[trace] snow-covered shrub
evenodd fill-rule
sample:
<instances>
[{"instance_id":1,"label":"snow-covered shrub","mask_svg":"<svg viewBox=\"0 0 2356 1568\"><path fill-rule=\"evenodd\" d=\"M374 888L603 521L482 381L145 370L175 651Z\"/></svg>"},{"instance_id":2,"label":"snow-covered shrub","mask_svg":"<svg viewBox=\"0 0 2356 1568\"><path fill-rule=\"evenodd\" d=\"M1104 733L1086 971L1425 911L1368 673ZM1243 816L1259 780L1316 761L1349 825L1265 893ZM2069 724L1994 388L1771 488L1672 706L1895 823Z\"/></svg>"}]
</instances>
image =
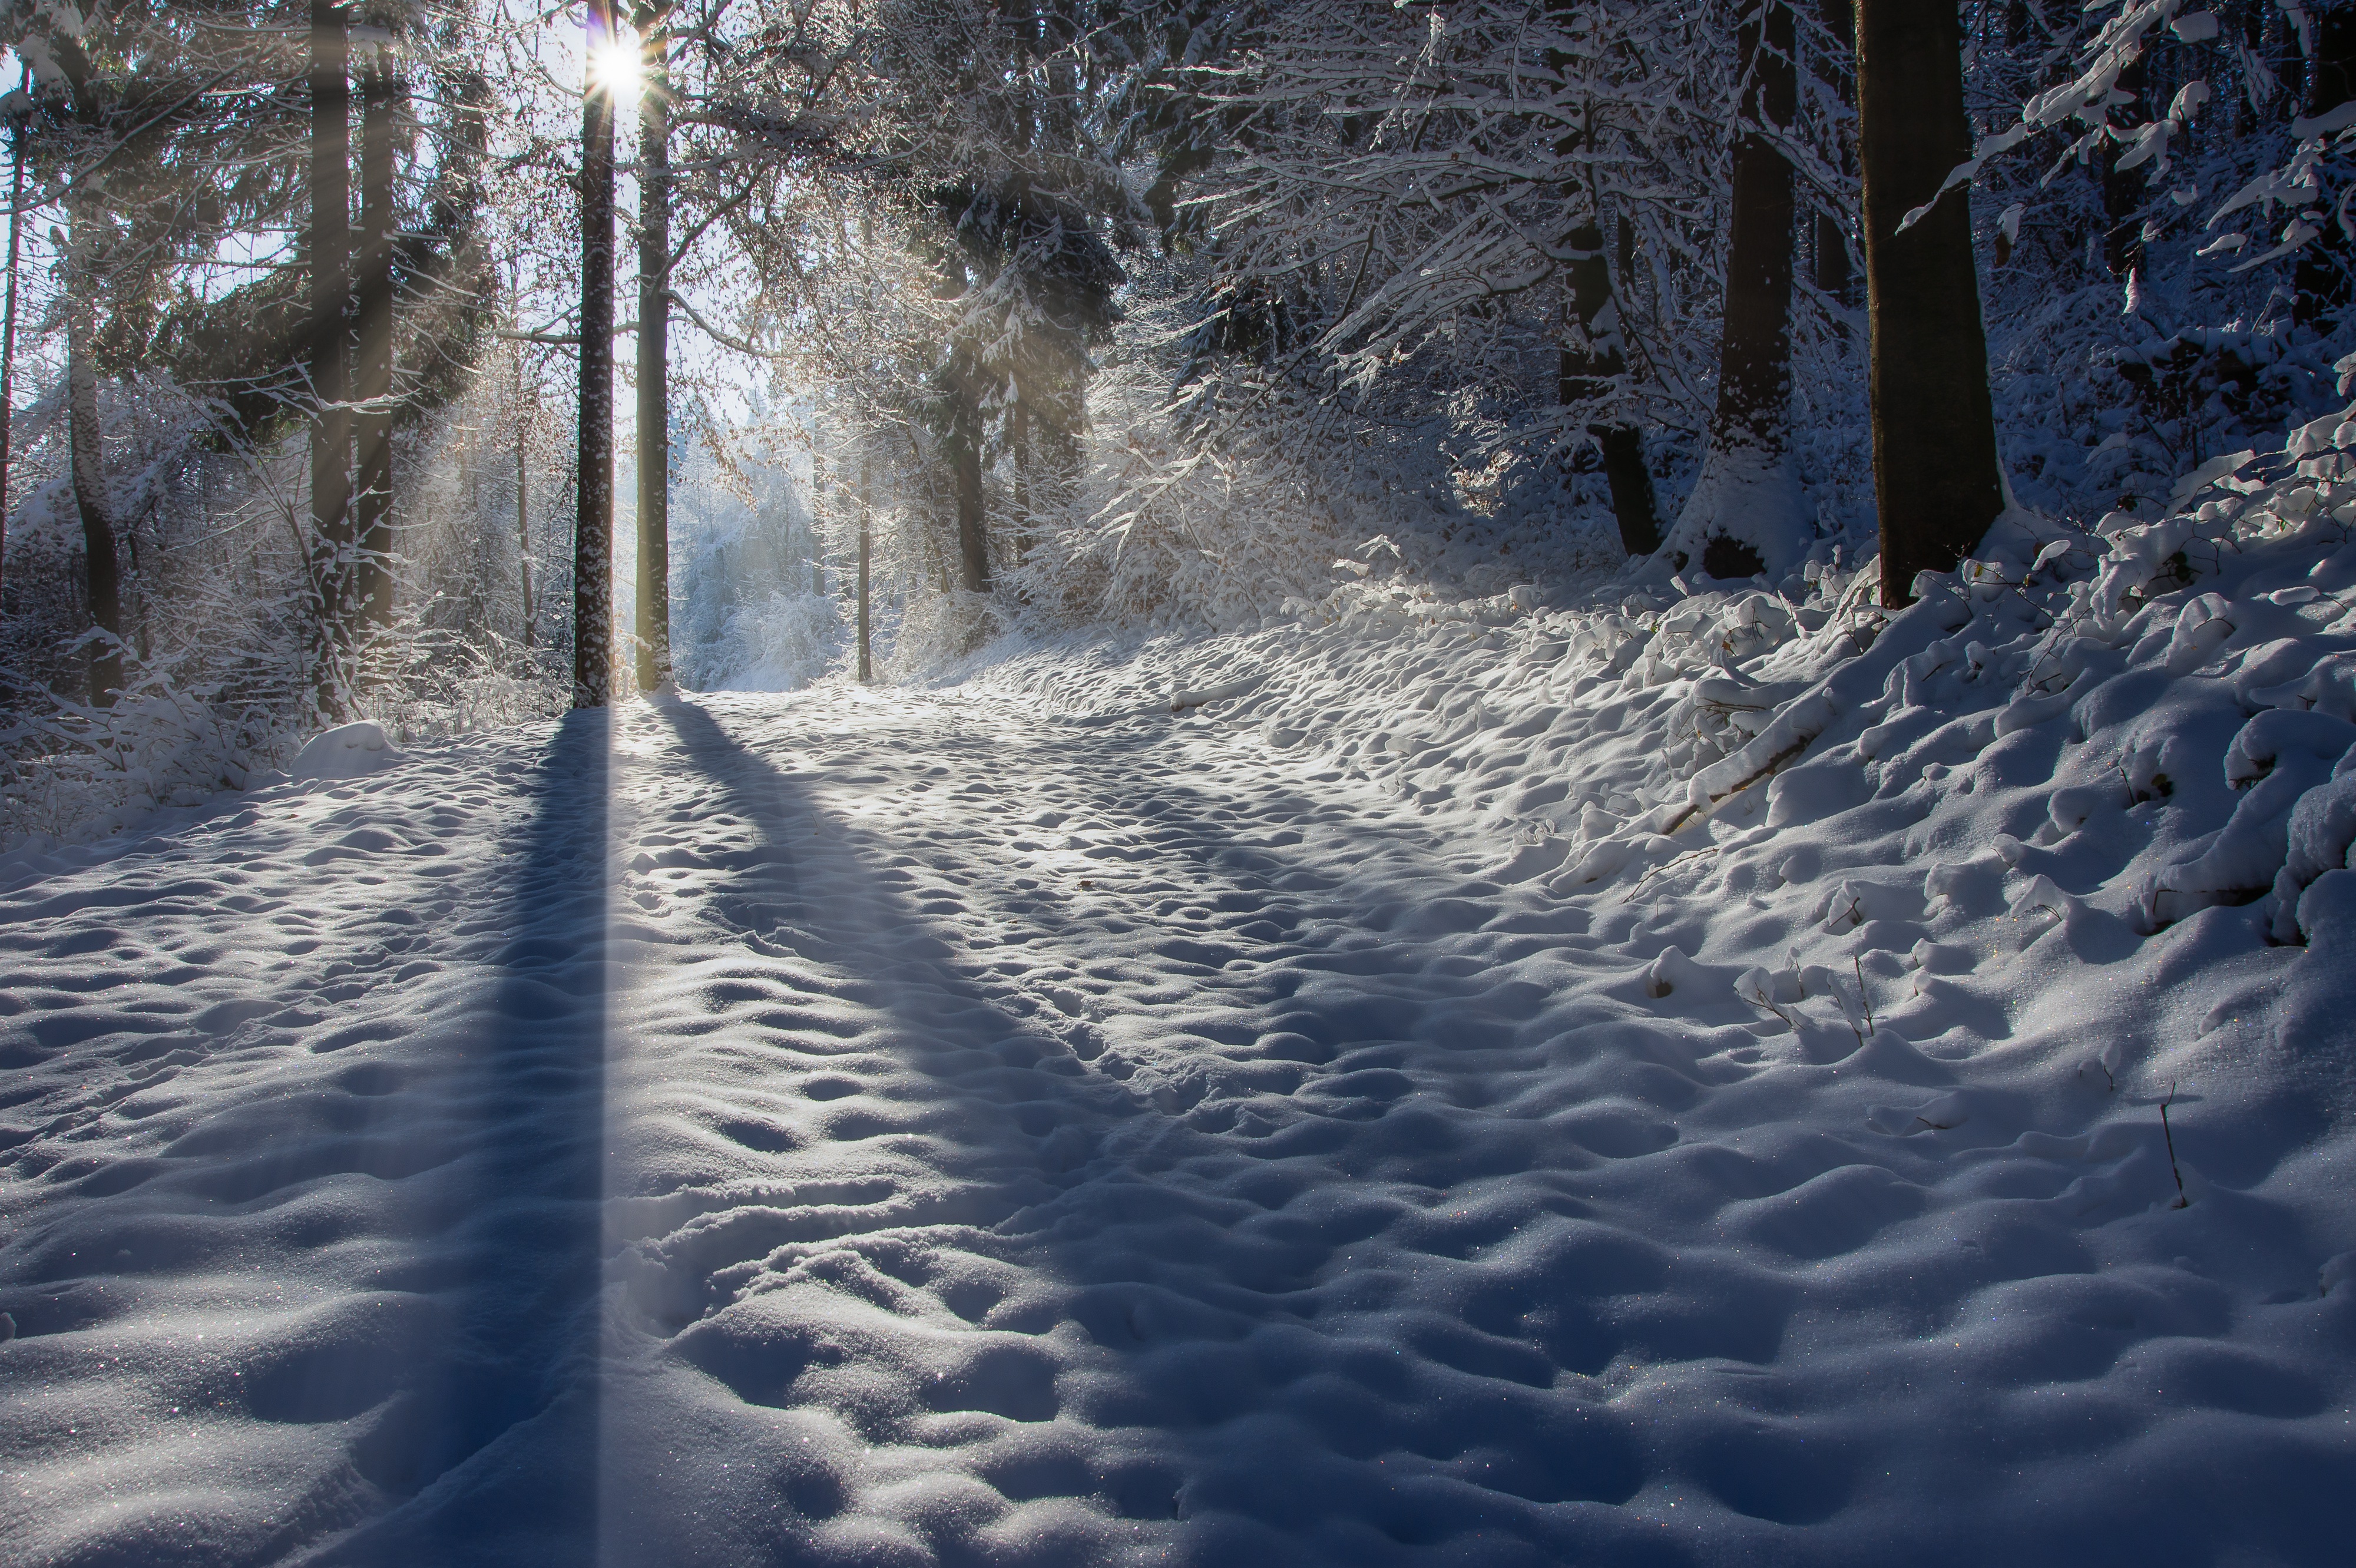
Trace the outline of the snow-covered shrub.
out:
<instances>
[{"instance_id":1,"label":"snow-covered shrub","mask_svg":"<svg viewBox=\"0 0 2356 1568\"><path fill-rule=\"evenodd\" d=\"M432 740L556 715L571 706L570 650L526 647L485 627L471 636L421 627L414 613L405 615L394 634L377 639L364 655L363 668L371 673L358 697L360 714L380 723L395 743Z\"/></svg>"},{"instance_id":2,"label":"snow-covered shrub","mask_svg":"<svg viewBox=\"0 0 2356 1568\"><path fill-rule=\"evenodd\" d=\"M122 831L160 807L196 805L217 791L242 789L273 779L299 738L270 707L239 701L218 686L177 690L161 671L140 675L112 707L99 709L62 697L19 717L0 733L0 849L41 848L52 843L105 837Z\"/></svg>"}]
</instances>

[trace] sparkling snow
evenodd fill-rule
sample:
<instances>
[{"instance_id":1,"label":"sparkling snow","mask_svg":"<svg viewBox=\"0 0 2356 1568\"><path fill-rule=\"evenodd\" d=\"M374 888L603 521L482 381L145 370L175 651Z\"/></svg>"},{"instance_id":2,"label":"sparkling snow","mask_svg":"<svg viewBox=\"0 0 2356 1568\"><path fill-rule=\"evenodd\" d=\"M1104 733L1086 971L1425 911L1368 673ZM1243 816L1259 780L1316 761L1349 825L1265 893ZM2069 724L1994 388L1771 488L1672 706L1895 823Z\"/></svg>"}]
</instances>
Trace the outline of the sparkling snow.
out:
<instances>
[{"instance_id":1,"label":"sparkling snow","mask_svg":"<svg viewBox=\"0 0 2356 1568\"><path fill-rule=\"evenodd\" d=\"M2299 533L2162 593L2163 539L2055 552L2028 536L1869 639L1837 572L1802 605L1745 593L1570 612L1350 600L1325 628L1023 655L954 689L689 697L484 737L234 797L111 848L19 867L0 919L0 1558L13 1563L1423 1563L2339 1562L2356 1464L2355 903L2344 795L2356 553Z\"/></svg>"}]
</instances>

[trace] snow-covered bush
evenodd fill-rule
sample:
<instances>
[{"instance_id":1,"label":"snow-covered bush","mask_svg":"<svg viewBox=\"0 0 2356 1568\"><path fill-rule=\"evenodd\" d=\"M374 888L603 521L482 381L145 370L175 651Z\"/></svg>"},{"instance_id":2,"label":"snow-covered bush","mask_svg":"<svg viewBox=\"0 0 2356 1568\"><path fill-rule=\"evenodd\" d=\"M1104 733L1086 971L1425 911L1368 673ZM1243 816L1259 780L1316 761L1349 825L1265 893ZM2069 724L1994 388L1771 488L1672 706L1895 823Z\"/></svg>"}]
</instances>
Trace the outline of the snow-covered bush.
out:
<instances>
[{"instance_id":1,"label":"snow-covered bush","mask_svg":"<svg viewBox=\"0 0 2356 1568\"><path fill-rule=\"evenodd\" d=\"M39 849L51 843L104 837L120 832L160 807L196 805L218 791L242 789L273 779L299 738L270 707L241 702L217 686L177 690L161 671L140 676L112 707L100 709L63 697L21 716L0 733L0 850Z\"/></svg>"}]
</instances>

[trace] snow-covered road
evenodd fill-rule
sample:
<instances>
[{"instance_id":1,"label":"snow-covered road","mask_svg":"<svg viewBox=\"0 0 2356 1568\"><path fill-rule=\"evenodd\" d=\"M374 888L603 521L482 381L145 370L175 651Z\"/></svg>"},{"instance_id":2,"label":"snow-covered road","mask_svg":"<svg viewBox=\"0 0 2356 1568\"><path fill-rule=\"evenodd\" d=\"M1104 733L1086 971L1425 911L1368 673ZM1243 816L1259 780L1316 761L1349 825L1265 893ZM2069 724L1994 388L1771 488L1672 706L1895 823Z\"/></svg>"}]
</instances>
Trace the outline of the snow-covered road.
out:
<instances>
[{"instance_id":1,"label":"snow-covered road","mask_svg":"<svg viewBox=\"0 0 2356 1568\"><path fill-rule=\"evenodd\" d=\"M2197 1228L2141 1187L2168 1177L2156 1113L2090 1087L2077 1147L2019 1093L1897 1127L1873 1101L1958 1106L1954 1041L2029 1043L2046 1026L1949 983L1889 988L1872 1041L1836 1060L1718 987L1662 987L1655 954L1741 915L1723 889L1567 897L1494 877L1498 843L1259 734L1155 703L1065 711L985 687L924 696L835 687L796 697L709 697L466 742L354 783L264 791L233 811L0 895L0 1119L12 1164L0 1176L0 1561L14 1563L2322 1563L2351 1476L2351 1293L2319 1294L2295 1208L2201 1184Z\"/></svg>"}]
</instances>

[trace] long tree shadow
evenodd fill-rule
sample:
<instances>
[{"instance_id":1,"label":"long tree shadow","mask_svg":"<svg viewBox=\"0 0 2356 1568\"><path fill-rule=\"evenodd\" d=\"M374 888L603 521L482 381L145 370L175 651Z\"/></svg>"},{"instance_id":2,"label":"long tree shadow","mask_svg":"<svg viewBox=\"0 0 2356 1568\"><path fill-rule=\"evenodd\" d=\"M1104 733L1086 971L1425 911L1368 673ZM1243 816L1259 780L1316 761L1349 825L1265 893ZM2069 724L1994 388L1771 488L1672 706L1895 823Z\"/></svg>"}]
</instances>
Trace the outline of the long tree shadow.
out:
<instances>
[{"instance_id":1,"label":"long tree shadow","mask_svg":"<svg viewBox=\"0 0 2356 1568\"><path fill-rule=\"evenodd\" d=\"M606 1084L609 714L578 710L561 721L529 789L536 806L515 857L508 943L495 957L498 977L438 1047L445 1139L467 1152L419 1179L410 1258L384 1273L383 1288L423 1293L443 1306L432 1331L408 1347L409 1365L391 1370L402 1387L354 1444L355 1468L400 1503L317 1558L337 1564L580 1563L595 1560L598 1530L599 1318Z\"/></svg>"},{"instance_id":2,"label":"long tree shadow","mask_svg":"<svg viewBox=\"0 0 2356 1568\"><path fill-rule=\"evenodd\" d=\"M1220 1043L1313 1067L1274 1093L1289 1121L1258 1130L1146 1100L1057 1049L987 984L988 953L1012 915L951 860L946 879L915 875L931 825L869 830L731 735L693 706L664 715L694 772L754 839L704 858L724 918L753 950L829 969L835 995L889 1015L889 1025L773 1058L797 1078L834 1051L892 1058L894 1094L840 1102L894 1106L906 1114L815 1112L809 1123L851 1142L920 1127L937 1133L923 1156L963 1186L962 1201L929 1209L879 1202L867 1218L753 1206L672 1238L665 1256L701 1290L681 1296L664 1355L717 1379L755 1429L798 1434L763 1487L762 1529L716 1532L668 1499L674 1562L862 1562L824 1532L867 1481L858 1458L822 1458L807 1427L758 1423L824 1411L874 1453L995 1490L998 1509L1081 1499L1175 1555L1200 1563L1695 1562L1738 1551L1791 1552L1791 1531L1872 1505L1878 1455L1794 1420L1724 1416L1722 1391L1805 1375L1783 1340L1804 1299L1785 1272L1724 1245L1679 1247L1614 1219L1613 1183L1697 1180L1719 1205L1758 1165L1709 1143L1688 1149L1640 1108L1703 1089L1654 1053L1665 1033L1642 1013L1576 1019L1544 1006L1544 989L1431 961L1473 911L1433 908L1445 868L1402 857L1398 909L1365 932L1345 917L1303 937L1285 979L1224 973L1215 945L1188 939L1151 1010L1177 1036L1205 1027L1179 992L1226 984L1258 1038L1173 1041L1182 1054ZM1160 775L1139 783L1167 804L1176 878L1231 868L1269 896L1331 886L1308 854L1255 847L1239 862L1220 801ZM2139 1472L2182 1483L2176 1505L2147 1511L2123 1486L2087 1502L2105 1532L2152 1543L2206 1519L2225 1489L2158 1461ZM1691 1397L1654 1406L1609 1398L1605 1374L1621 1363L1690 1368ZM2035 1539L2060 1527L2051 1511L2000 1528L1963 1497L1919 1499L1959 1539ZM1526 1110L1461 1118L1490 1073L1542 1086ZM940 1563L1003 1561L988 1534L934 1530L925 1547ZM1716 1501L1680 1530L1643 1506L1651 1487L1694 1488ZM2316 1482L2329 1466L2284 1434L2268 1464ZM1892 1552L1922 1545L1922 1520L1858 1526ZM1383 914L1361 897L1391 878L1355 875L1333 913ZM1883 1163L1846 1144L1823 1153L1837 1167ZM2312 1529L2292 1511L2270 1541L2303 1542ZM933 931L946 921L973 933L962 952ZM1076 952L1093 939L1087 918L1065 918ZM989 808L941 794L946 812ZM842 1070L826 1094L859 1092Z\"/></svg>"},{"instance_id":3,"label":"long tree shadow","mask_svg":"<svg viewBox=\"0 0 2356 1568\"><path fill-rule=\"evenodd\" d=\"M891 1097L908 1124L935 1134L926 1156L957 1187L931 1208L905 1204L861 1225L756 1205L683 1229L657 1248L674 1272L669 1355L720 1380L755 1411L833 1408L874 1444L906 1444L928 1420L980 1412L1056 1440L1010 1439L1002 1456L954 1457L1012 1502L1079 1499L1211 1561L1269 1560L1312 1537L1365 1534L1372 1562L1485 1529L1524 1555L1616 1541L1643 1562L1683 1560L1607 1511L1566 1523L1546 1509L1566 1499L1619 1502L1638 1485L1633 1423L1569 1407L1546 1393L1547 1355L1462 1342L1440 1348L1478 1386L1421 1389L1423 1426L1478 1418L1491 1432L1489 1475L1511 1479L1505 1490L1434 1465L1418 1478L1382 1466L1365 1402L1405 1398L1396 1368L1326 1312L1368 1226L1354 1202L1320 1192L1287 1223L1263 1224L1322 1176L1276 1170L1295 1155L1317 1165L1406 1092L1404 1075L1365 1070L1344 1097L1295 1101L1289 1132L1269 1139L1230 1138L1153 1104L1084 1063L986 992L932 923L980 914L916 901L889 844L844 825L801 779L747 748L699 706L662 712L688 762L757 842L697 860L729 874L714 910L756 950L829 967L836 994L890 1018L861 1043L906 1074ZM726 1524L749 1510L717 1503L691 1519L675 1498L641 1497L626 1536L681 1563L832 1562L816 1536L858 1483L788 1444L765 1492L794 1506L741 1536ZM1280 986L1266 995L1269 1047L1295 1087L1324 1061L1390 1044L1420 1010L1406 993L1420 985L1462 993L1451 977L1387 975L1342 972L1308 1005ZM920 1369L940 1339L857 1326L856 1284L848 1322L778 1316L759 1299L825 1244L922 1288L974 1330L948 1365ZM1242 1201L1182 1167L1241 1160L1273 1173L1266 1197ZM1336 1380L1331 1396L1284 1396L1251 1361L1280 1342L1299 1374ZM979 1538L932 1541L942 1562L989 1561L989 1547ZM1077 1326L1086 1350L1044 1351L1035 1336L1059 1321ZM871 1418L883 1385L898 1380L910 1415ZM958 1227L954 1243L885 1232ZM1219 858L1216 825L1203 822L1207 857ZM1280 860L1254 860L1272 879L1288 874Z\"/></svg>"}]
</instances>

